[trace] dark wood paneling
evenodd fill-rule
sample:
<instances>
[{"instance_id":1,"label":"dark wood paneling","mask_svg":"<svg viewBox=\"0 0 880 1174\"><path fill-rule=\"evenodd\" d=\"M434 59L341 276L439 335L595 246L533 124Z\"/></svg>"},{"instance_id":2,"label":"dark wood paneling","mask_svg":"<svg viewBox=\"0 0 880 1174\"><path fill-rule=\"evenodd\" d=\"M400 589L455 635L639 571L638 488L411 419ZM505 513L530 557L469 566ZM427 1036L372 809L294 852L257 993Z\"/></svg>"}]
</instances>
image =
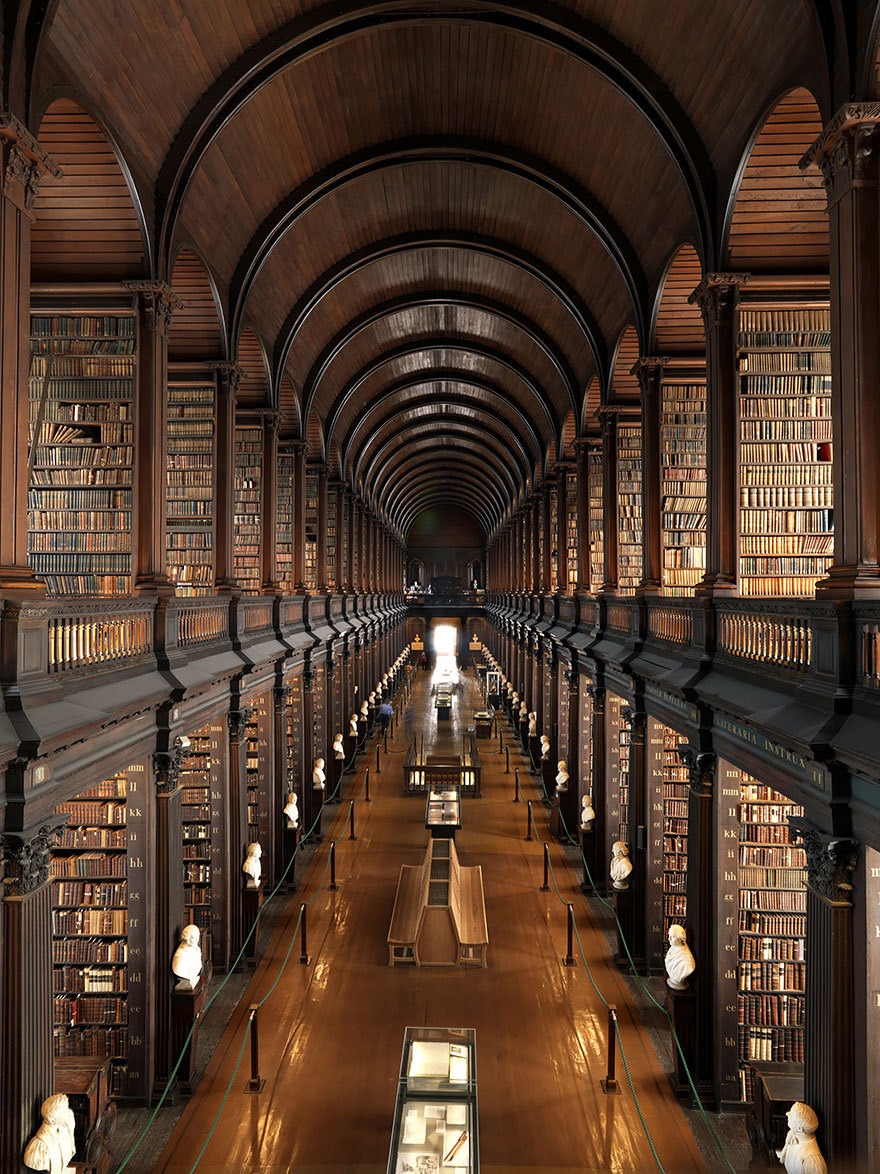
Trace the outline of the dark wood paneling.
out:
<instances>
[{"instance_id":1,"label":"dark wood paneling","mask_svg":"<svg viewBox=\"0 0 880 1174\"><path fill-rule=\"evenodd\" d=\"M611 385L613 401L629 401L638 400L640 395L638 379L631 369L639 357L639 344L636 332L632 326L628 326L622 334L615 353Z\"/></svg>"},{"instance_id":2,"label":"dark wood paneling","mask_svg":"<svg viewBox=\"0 0 880 1174\"><path fill-rule=\"evenodd\" d=\"M694 247L685 243L676 253L668 269L657 308L654 336L654 352L658 355L682 353L702 353L705 349L705 339L701 315L697 304L688 302L688 298L701 281L702 269L699 258Z\"/></svg>"},{"instance_id":3,"label":"dark wood paneling","mask_svg":"<svg viewBox=\"0 0 880 1174\"><path fill-rule=\"evenodd\" d=\"M260 339L252 328L246 327L241 334L238 346L238 362L245 372L238 391L238 403L248 405L260 405L267 404L269 400L269 385L266 359Z\"/></svg>"},{"instance_id":4,"label":"dark wood paneling","mask_svg":"<svg viewBox=\"0 0 880 1174\"><path fill-rule=\"evenodd\" d=\"M182 249L178 256L172 272L171 282L173 290L183 302L183 307L174 314L169 334L169 361L193 361L223 358L223 347L221 325L213 288L202 261L192 250Z\"/></svg>"}]
</instances>

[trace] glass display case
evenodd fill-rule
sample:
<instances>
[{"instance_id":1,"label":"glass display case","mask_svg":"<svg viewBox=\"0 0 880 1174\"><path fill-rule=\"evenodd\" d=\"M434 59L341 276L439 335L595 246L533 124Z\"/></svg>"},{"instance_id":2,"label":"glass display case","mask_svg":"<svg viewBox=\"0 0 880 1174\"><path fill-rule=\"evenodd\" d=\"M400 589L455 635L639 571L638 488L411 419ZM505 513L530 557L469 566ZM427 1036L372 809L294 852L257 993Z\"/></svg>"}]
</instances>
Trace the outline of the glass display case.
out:
<instances>
[{"instance_id":1,"label":"glass display case","mask_svg":"<svg viewBox=\"0 0 880 1174\"><path fill-rule=\"evenodd\" d=\"M451 684L440 683L437 687L435 706L437 713L438 720L448 719L451 713L453 693Z\"/></svg>"},{"instance_id":2,"label":"glass display case","mask_svg":"<svg viewBox=\"0 0 880 1174\"><path fill-rule=\"evenodd\" d=\"M459 787L452 783L430 786L428 792L425 825L434 838L454 838L455 831L461 828L461 807Z\"/></svg>"},{"instance_id":3,"label":"glass display case","mask_svg":"<svg viewBox=\"0 0 880 1174\"><path fill-rule=\"evenodd\" d=\"M474 1029L430 1028L406 1028L387 1174L439 1174L443 1171L454 1171L458 1174L477 1174L479 1169L475 1037Z\"/></svg>"}]
</instances>

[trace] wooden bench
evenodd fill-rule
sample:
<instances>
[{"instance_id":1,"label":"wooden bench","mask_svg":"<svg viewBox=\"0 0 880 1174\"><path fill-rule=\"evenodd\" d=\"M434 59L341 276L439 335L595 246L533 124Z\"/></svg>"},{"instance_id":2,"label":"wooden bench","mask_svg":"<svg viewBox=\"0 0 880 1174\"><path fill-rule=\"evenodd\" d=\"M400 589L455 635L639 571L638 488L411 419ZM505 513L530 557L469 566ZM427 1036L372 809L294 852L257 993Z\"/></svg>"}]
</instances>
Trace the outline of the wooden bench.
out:
<instances>
[{"instance_id":1,"label":"wooden bench","mask_svg":"<svg viewBox=\"0 0 880 1174\"><path fill-rule=\"evenodd\" d=\"M417 954L417 941L425 900L425 891L427 880L426 863L416 866L401 866L390 926L387 938L389 953L389 966L401 963L419 964Z\"/></svg>"},{"instance_id":2,"label":"wooden bench","mask_svg":"<svg viewBox=\"0 0 880 1174\"><path fill-rule=\"evenodd\" d=\"M460 885L458 923L459 935L459 963L485 966L488 941L488 933L481 865L470 867L460 867Z\"/></svg>"}]
</instances>

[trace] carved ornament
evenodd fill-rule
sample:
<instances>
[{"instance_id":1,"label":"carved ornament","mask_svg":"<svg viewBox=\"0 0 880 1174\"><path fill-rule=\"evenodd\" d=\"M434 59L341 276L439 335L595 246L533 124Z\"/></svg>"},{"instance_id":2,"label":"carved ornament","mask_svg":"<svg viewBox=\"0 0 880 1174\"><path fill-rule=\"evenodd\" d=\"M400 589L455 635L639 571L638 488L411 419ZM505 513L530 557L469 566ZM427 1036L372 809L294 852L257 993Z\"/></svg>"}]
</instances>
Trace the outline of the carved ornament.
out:
<instances>
[{"instance_id":1,"label":"carved ornament","mask_svg":"<svg viewBox=\"0 0 880 1174\"><path fill-rule=\"evenodd\" d=\"M125 288L139 295L142 302L148 329L166 337L174 313L182 308L184 303L173 291L170 285L158 279L135 279L122 282Z\"/></svg>"},{"instance_id":2,"label":"carved ornament","mask_svg":"<svg viewBox=\"0 0 880 1174\"><path fill-rule=\"evenodd\" d=\"M880 102L866 102L845 104L832 118L799 162L800 171L804 171L816 164L821 170L828 195L837 182L856 183L869 178L869 170L877 167L875 138L880 130Z\"/></svg>"},{"instance_id":3,"label":"carved ornament","mask_svg":"<svg viewBox=\"0 0 880 1174\"><path fill-rule=\"evenodd\" d=\"M22 896L37 890L48 880L49 874L52 842L57 832L57 828L42 826L28 838L26 834L7 833L2 836L2 851L5 870L5 881L8 896Z\"/></svg>"},{"instance_id":4,"label":"carved ornament","mask_svg":"<svg viewBox=\"0 0 880 1174\"><path fill-rule=\"evenodd\" d=\"M858 843L854 840L822 832L803 817L792 817L788 820L793 839L803 845L807 859L807 876L809 887L822 898L837 903L852 904L852 891L851 876L858 863Z\"/></svg>"},{"instance_id":5,"label":"carved ornament","mask_svg":"<svg viewBox=\"0 0 880 1174\"><path fill-rule=\"evenodd\" d=\"M245 735L246 727L253 717L255 709L251 706L244 706L236 710L230 711L228 715L228 723L230 738L234 741L240 741Z\"/></svg>"},{"instance_id":6,"label":"carved ornament","mask_svg":"<svg viewBox=\"0 0 880 1174\"><path fill-rule=\"evenodd\" d=\"M159 796L169 794L177 789L180 769L184 758L184 751L178 747L168 752L157 752L152 755L152 763L156 786L156 791Z\"/></svg>"},{"instance_id":7,"label":"carved ornament","mask_svg":"<svg viewBox=\"0 0 880 1174\"><path fill-rule=\"evenodd\" d=\"M697 795L711 795L713 791L717 759L715 754L710 752L699 752L686 743L676 748L679 759L688 770L690 787Z\"/></svg>"},{"instance_id":8,"label":"carved ornament","mask_svg":"<svg viewBox=\"0 0 880 1174\"><path fill-rule=\"evenodd\" d=\"M228 360L212 360L205 363L206 368L217 373L219 389L223 395L236 395L242 379L247 378L247 373L238 363Z\"/></svg>"},{"instance_id":9,"label":"carved ornament","mask_svg":"<svg viewBox=\"0 0 880 1174\"><path fill-rule=\"evenodd\" d=\"M689 304L698 304L706 329L710 330L716 327L719 322L730 318L737 302L739 288L749 280L749 274L742 272L708 273L688 298Z\"/></svg>"}]
</instances>

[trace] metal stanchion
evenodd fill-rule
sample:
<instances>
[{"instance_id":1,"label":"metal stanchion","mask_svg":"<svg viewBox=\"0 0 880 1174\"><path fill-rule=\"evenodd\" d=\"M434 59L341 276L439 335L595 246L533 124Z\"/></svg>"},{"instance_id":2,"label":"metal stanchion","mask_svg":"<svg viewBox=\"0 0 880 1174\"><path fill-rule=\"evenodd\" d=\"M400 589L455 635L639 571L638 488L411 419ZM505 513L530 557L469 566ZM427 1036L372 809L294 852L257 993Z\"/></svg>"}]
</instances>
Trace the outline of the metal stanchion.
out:
<instances>
[{"instance_id":1,"label":"metal stanchion","mask_svg":"<svg viewBox=\"0 0 880 1174\"><path fill-rule=\"evenodd\" d=\"M330 859L329 863L330 867L330 881L328 887L329 891L335 891L339 888L336 882L335 842L336 841L331 841L330 846Z\"/></svg>"},{"instance_id":2,"label":"metal stanchion","mask_svg":"<svg viewBox=\"0 0 880 1174\"><path fill-rule=\"evenodd\" d=\"M515 767L515 794L513 802L518 804L520 801L520 788L519 769Z\"/></svg>"},{"instance_id":3,"label":"metal stanchion","mask_svg":"<svg viewBox=\"0 0 880 1174\"><path fill-rule=\"evenodd\" d=\"M509 751L509 747L505 748L506 754L506 761L505 774L510 774L510 764Z\"/></svg>"},{"instance_id":4,"label":"metal stanchion","mask_svg":"<svg viewBox=\"0 0 880 1174\"><path fill-rule=\"evenodd\" d=\"M377 742L376 749L376 774L381 773L380 760L380 746ZM387 737L387 730L386 735Z\"/></svg>"},{"instance_id":5,"label":"metal stanchion","mask_svg":"<svg viewBox=\"0 0 880 1174\"><path fill-rule=\"evenodd\" d=\"M249 1006L249 1017L251 1036L251 1075L245 1091L251 1093L259 1093L264 1089L265 1081L260 1078L259 1069L258 1011L260 1007L256 1004Z\"/></svg>"},{"instance_id":6,"label":"metal stanchion","mask_svg":"<svg viewBox=\"0 0 880 1174\"><path fill-rule=\"evenodd\" d=\"M543 878L543 882L540 888L540 891L545 892L549 892L549 868L550 864L549 849L548 843L544 843Z\"/></svg>"},{"instance_id":7,"label":"metal stanchion","mask_svg":"<svg viewBox=\"0 0 880 1174\"><path fill-rule=\"evenodd\" d=\"M567 954L563 960L563 964L568 967L576 967L576 961L573 952L574 924L574 918L573 905L569 902L567 906L568 914L567 939Z\"/></svg>"},{"instance_id":8,"label":"metal stanchion","mask_svg":"<svg viewBox=\"0 0 880 1174\"><path fill-rule=\"evenodd\" d=\"M307 949L307 906L304 902L301 906L301 952L299 964L305 966L309 965L310 960Z\"/></svg>"},{"instance_id":9,"label":"metal stanchion","mask_svg":"<svg viewBox=\"0 0 880 1174\"><path fill-rule=\"evenodd\" d=\"M615 1077L616 1061L616 1032L617 1018L615 1005L608 1005L608 1046L607 1073L606 1078L600 1080L600 1084L606 1094L621 1094L621 1089Z\"/></svg>"},{"instance_id":10,"label":"metal stanchion","mask_svg":"<svg viewBox=\"0 0 880 1174\"><path fill-rule=\"evenodd\" d=\"M355 807L354 800L350 801L349 821L350 833L348 837L349 841L354 841L358 838L355 833Z\"/></svg>"},{"instance_id":11,"label":"metal stanchion","mask_svg":"<svg viewBox=\"0 0 880 1174\"><path fill-rule=\"evenodd\" d=\"M532 841L532 805L531 801L527 801L527 833L525 837L526 841Z\"/></svg>"},{"instance_id":12,"label":"metal stanchion","mask_svg":"<svg viewBox=\"0 0 880 1174\"><path fill-rule=\"evenodd\" d=\"M384 733L384 751L387 755L388 751L388 732L387 727Z\"/></svg>"},{"instance_id":13,"label":"metal stanchion","mask_svg":"<svg viewBox=\"0 0 880 1174\"><path fill-rule=\"evenodd\" d=\"M499 739L499 745L498 754L502 753L504 748L503 741L503 731L499 729L498 733Z\"/></svg>"},{"instance_id":14,"label":"metal stanchion","mask_svg":"<svg viewBox=\"0 0 880 1174\"><path fill-rule=\"evenodd\" d=\"M369 780L370 779L369 768L367 768L365 774L364 797L364 802L371 802Z\"/></svg>"}]
</instances>

